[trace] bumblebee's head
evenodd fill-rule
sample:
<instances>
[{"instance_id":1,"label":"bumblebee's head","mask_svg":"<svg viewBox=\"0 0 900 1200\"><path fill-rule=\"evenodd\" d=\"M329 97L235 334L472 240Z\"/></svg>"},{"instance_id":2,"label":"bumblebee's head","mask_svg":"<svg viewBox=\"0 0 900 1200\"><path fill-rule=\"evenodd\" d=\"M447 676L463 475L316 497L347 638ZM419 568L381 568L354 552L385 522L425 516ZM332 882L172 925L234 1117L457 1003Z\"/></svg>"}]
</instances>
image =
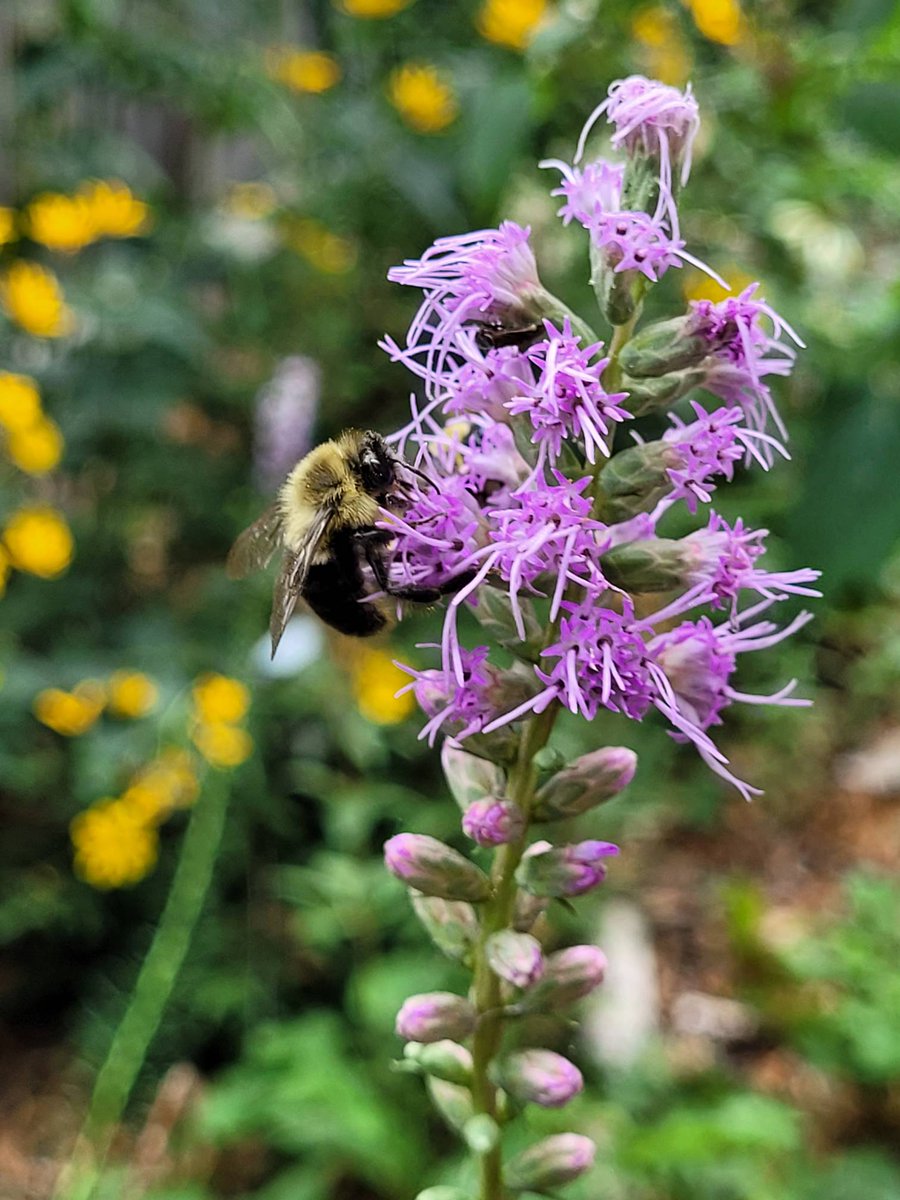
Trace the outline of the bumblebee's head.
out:
<instances>
[{"instance_id":1,"label":"bumblebee's head","mask_svg":"<svg viewBox=\"0 0 900 1200\"><path fill-rule=\"evenodd\" d=\"M396 461L382 437L375 432L369 431L361 434L358 451L353 467L364 491L371 495L376 495L386 492L394 484L396 476Z\"/></svg>"}]
</instances>

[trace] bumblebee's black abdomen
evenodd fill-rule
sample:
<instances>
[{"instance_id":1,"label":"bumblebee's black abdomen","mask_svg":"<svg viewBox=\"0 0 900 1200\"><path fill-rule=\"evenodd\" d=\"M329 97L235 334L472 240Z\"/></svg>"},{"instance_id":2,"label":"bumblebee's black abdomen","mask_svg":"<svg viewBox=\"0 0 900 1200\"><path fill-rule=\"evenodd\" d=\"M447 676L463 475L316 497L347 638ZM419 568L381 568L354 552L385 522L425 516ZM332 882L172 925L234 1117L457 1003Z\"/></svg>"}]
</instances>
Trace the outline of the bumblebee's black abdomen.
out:
<instances>
[{"instance_id":1,"label":"bumblebee's black abdomen","mask_svg":"<svg viewBox=\"0 0 900 1200\"><path fill-rule=\"evenodd\" d=\"M349 531L335 534L332 538L328 561L310 567L302 592L304 599L320 619L344 634L361 637L374 635L386 626L387 620L376 604L364 600L367 592L357 549Z\"/></svg>"}]
</instances>

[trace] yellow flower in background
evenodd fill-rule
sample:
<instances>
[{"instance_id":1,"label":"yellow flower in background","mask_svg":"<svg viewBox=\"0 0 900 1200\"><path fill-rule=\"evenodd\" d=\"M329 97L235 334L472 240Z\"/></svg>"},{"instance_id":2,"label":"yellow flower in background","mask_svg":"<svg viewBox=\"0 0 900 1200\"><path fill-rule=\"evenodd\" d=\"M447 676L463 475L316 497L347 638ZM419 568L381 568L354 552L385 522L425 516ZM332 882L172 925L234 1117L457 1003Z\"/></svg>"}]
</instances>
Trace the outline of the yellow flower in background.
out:
<instances>
[{"instance_id":1,"label":"yellow flower in background","mask_svg":"<svg viewBox=\"0 0 900 1200\"><path fill-rule=\"evenodd\" d=\"M231 184L222 202L222 208L231 215L248 220L260 220L270 215L278 205L277 195L271 186L261 181L245 181Z\"/></svg>"},{"instance_id":2,"label":"yellow flower in background","mask_svg":"<svg viewBox=\"0 0 900 1200\"><path fill-rule=\"evenodd\" d=\"M476 17L476 28L484 38L494 43L519 51L526 49L548 9L547 0L485 0Z\"/></svg>"},{"instance_id":3,"label":"yellow flower in background","mask_svg":"<svg viewBox=\"0 0 900 1200\"><path fill-rule=\"evenodd\" d=\"M366 19L380 19L392 16L409 6L413 0L334 0L335 5L342 11L354 17Z\"/></svg>"},{"instance_id":4,"label":"yellow flower in background","mask_svg":"<svg viewBox=\"0 0 900 1200\"><path fill-rule=\"evenodd\" d=\"M96 239L96 228L89 205L84 196L69 196L59 193L42 193L32 200L25 213L25 226L31 239L53 250L69 253L75 253Z\"/></svg>"},{"instance_id":5,"label":"yellow flower in background","mask_svg":"<svg viewBox=\"0 0 900 1200\"><path fill-rule=\"evenodd\" d=\"M243 683L236 679L213 673L207 673L196 680L192 690L193 703L200 722L233 724L242 720L248 711L250 700L249 690Z\"/></svg>"},{"instance_id":6,"label":"yellow flower in background","mask_svg":"<svg viewBox=\"0 0 900 1200\"><path fill-rule=\"evenodd\" d=\"M419 133L438 133L452 123L458 115L458 105L452 87L434 66L420 63L409 63L392 71L388 81L388 95L392 104L406 123Z\"/></svg>"},{"instance_id":7,"label":"yellow flower in background","mask_svg":"<svg viewBox=\"0 0 900 1200\"><path fill-rule=\"evenodd\" d=\"M682 284L682 293L687 301L707 300L717 303L729 296L736 295L757 280L734 266L719 272L723 279L730 281L730 286L726 289L721 287L718 283L703 272L696 270L685 273Z\"/></svg>"},{"instance_id":8,"label":"yellow flower in background","mask_svg":"<svg viewBox=\"0 0 900 1200\"><path fill-rule=\"evenodd\" d=\"M288 47L272 49L267 56L267 68L271 77L294 91L315 94L323 93L336 85L342 76L341 67L334 56L325 52L304 50Z\"/></svg>"},{"instance_id":9,"label":"yellow flower in background","mask_svg":"<svg viewBox=\"0 0 900 1200\"><path fill-rule=\"evenodd\" d=\"M144 793L153 792L157 797L158 808L163 811L173 807L189 807L196 799L199 793L199 785L193 757L188 751L179 747L167 747L152 761L135 774L129 786L141 788Z\"/></svg>"},{"instance_id":10,"label":"yellow flower in background","mask_svg":"<svg viewBox=\"0 0 900 1200\"><path fill-rule=\"evenodd\" d=\"M74 547L72 536L68 526L60 514L52 508L36 506L21 509L12 516L2 533L2 540L13 566L20 570L48 579L53 578L63 572L72 560Z\"/></svg>"},{"instance_id":11,"label":"yellow flower in background","mask_svg":"<svg viewBox=\"0 0 900 1200\"><path fill-rule=\"evenodd\" d=\"M230 769L238 766L249 758L253 750L253 739L244 729L221 721L199 723L192 732L192 738L199 751L212 766L224 769Z\"/></svg>"},{"instance_id":12,"label":"yellow flower in background","mask_svg":"<svg viewBox=\"0 0 900 1200\"><path fill-rule=\"evenodd\" d=\"M355 700L362 715L375 724L390 725L402 722L415 710L416 702L411 690L398 697L395 693L410 681L410 677L394 664L390 655L384 651L362 646L352 669L352 683Z\"/></svg>"},{"instance_id":13,"label":"yellow flower in background","mask_svg":"<svg viewBox=\"0 0 900 1200\"><path fill-rule=\"evenodd\" d=\"M39 264L21 259L13 264L0 276L0 301L10 318L29 334L41 337L59 337L71 331L74 322L71 311L66 304L61 288L54 274Z\"/></svg>"},{"instance_id":14,"label":"yellow flower in background","mask_svg":"<svg viewBox=\"0 0 900 1200\"><path fill-rule=\"evenodd\" d=\"M70 692L56 688L45 689L36 696L33 705L33 713L39 721L55 732L68 737L81 736L95 723L103 710L105 702L105 694L102 686L95 681L84 681Z\"/></svg>"},{"instance_id":15,"label":"yellow flower in background","mask_svg":"<svg viewBox=\"0 0 900 1200\"><path fill-rule=\"evenodd\" d=\"M57 425L48 417L41 417L31 426L8 433L6 440L6 451L11 461L22 470L32 475L42 475L54 469L61 460L64 444L62 435Z\"/></svg>"},{"instance_id":16,"label":"yellow flower in background","mask_svg":"<svg viewBox=\"0 0 900 1200\"><path fill-rule=\"evenodd\" d=\"M0 246L8 244L17 239L15 215L14 210L8 207L0 206Z\"/></svg>"},{"instance_id":17,"label":"yellow flower in background","mask_svg":"<svg viewBox=\"0 0 900 1200\"><path fill-rule=\"evenodd\" d=\"M357 247L351 240L333 233L319 222L311 218L300 218L286 223L284 231L285 243L300 254L316 269L326 274L342 274L352 269L357 259Z\"/></svg>"},{"instance_id":18,"label":"yellow flower in background","mask_svg":"<svg viewBox=\"0 0 900 1200\"><path fill-rule=\"evenodd\" d=\"M139 235L147 231L151 222L150 208L145 202L137 199L124 182L117 180L101 180L84 184L79 190L79 196L86 205L97 237L126 238Z\"/></svg>"},{"instance_id":19,"label":"yellow flower in background","mask_svg":"<svg viewBox=\"0 0 900 1200\"><path fill-rule=\"evenodd\" d=\"M158 834L154 825L143 818L138 808L122 799L98 802L76 817L70 824L70 834L75 853L74 864L76 873L91 886L104 889L121 887L137 883L152 870L158 858Z\"/></svg>"},{"instance_id":20,"label":"yellow flower in background","mask_svg":"<svg viewBox=\"0 0 900 1200\"><path fill-rule=\"evenodd\" d=\"M738 45L744 35L745 30L742 12L738 0L686 0L699 32L708 39L726 46Z\"/></svg>"},{"instance_id":21,"label":"yellow flower in background","mask_svg":"<svg viewBox=\"0 0 900 1200\"><path fill-rule=\"evenodd\" d=\"M671 86L682 86L690 75L692 60L689 49L682 36L677 19L671 11L661 5L655 5L639 10L633 18L631 25L633 36L641 45L648 74Z\"/></svg>"},{"instance_id":22,"label":"yellow flower in background","mask_svg":"<svg viewBox=\"0 0 900 1200\"><path fill-rule=\"evenodd\" d=\"M42 416L40 396L35 381L29 376L0 372L0 424L8 431L13 432L26 429L35 424Z\"/></svg>"},{"instance_id":23,"label":"yellow flower in background","mask_svg":"<svg viewBox=\"0 0 900 1200\"><path fill-rule=\"evenodd\" d=\"M145 716L154 708L158 700L159 692L155 683L146 675L140 672L118 671L111 676L107 686L109 709L115 715L126 718L135 719Z\"/></svg>"}]
</instances>

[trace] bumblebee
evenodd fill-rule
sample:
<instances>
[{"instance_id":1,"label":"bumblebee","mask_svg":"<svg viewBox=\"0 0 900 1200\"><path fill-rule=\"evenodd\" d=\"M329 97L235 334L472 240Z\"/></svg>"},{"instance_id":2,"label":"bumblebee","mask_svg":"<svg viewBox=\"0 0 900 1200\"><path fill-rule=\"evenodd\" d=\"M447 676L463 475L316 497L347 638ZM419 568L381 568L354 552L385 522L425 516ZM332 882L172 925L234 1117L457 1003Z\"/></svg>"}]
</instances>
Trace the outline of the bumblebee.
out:
<instances>
[{"instance_id":1,"label":"bumblebee","mask_svg":"<svg viewBox=\"0 0 900 1200\"><path fill-rule=\"evenodd\" d=\"M366 599L377 589L396 599L431 604L464 581L455 580L441 588L398 588L391 586L386 553L395 535L376 527L380 508L401 509L412 498L400 472L423 474L394 456L379 433L351 429L313 449L293 467L273 504L236 539L226 562L227 575L236 580L268 565L278 548L284 548L281 567L275 584L270 625L273 657L293 610L301 597L320 619L342 633L363 638L377 633L389 623L389 617L377 603ZM368 566L375 589L364 571Z\"/></svg>"}]
</instances>

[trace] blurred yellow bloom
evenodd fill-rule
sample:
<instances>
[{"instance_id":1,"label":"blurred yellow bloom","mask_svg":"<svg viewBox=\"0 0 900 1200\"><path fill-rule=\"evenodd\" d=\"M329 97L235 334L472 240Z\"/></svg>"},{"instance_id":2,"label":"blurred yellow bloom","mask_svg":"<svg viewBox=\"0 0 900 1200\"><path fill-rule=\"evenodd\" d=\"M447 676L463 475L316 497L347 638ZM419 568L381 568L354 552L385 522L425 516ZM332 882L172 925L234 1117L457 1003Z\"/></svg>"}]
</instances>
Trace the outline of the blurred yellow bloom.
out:
<instances>
[{"instance_id":1,"label":"blurred yellow bloom","mask_svg":"<svg viewBox=\"0 0 900 1200\"><path fill-rule=\"evenodd\" d=\"M388 84L389 99L404 121L419 133L438 133L454 121L458 114L458 105L452 88L435 67L427 64L409 63L394 70L389 77Z\"/></svg>"},{"instance_id":2,"label":"blurred yellow bloom","mask_svg":"<svg viewBox=\"0 0 900 1200\"><path fill-rule=\"evenodd\" d=\"M660 4L638 10L632 20L631 27L633 35L643 48L643 56L648 74L664 83L674 86L681 86L687 81L693 63L688 47L681 35L679 24L673 13Z\"/></svg>"},{"instance_id":3,"label":"blurred yellow bloom","mask_svg":"<svg viewBox=\"0 0 900 1200\"><path fill-rule=\"evenodd\" d=\"M134 775L131 785L156 794L160 808L187 807L194 803L199 793L199 784L192 756L188 751L177 747L169 747Z\"/></svg>"},{"instance_id":4,"label":"blurred yellow bloom","mask_svg":"<svg viewBox=\"0 0 900 1200\"><path fill-rule=\"evenodd\" d=\"M294 49L290 47L272 49L267 56L268 70L272 78L295 91L316 94L323 93L337 84L342 74L339 63L334 56L325 52Z\"/></svg>"},{"instance_id":5,"label":"blurred yellow bloom","mask_svg":"<svg viewBox=\"0 0 900 1200\"><path fill-rule=\"evenodd\" d=\"M235 723L241 721L246 714L250 703L250 693L246 686L236 679L213 673L207 673L197 679L192 690L193 703L198 717L202 722L216 722Z\"/></svg>"},{"instance_id":6,"label":"blurred yellow bloom","mask_svg":"<svg viewBox=\"0 0 900 1200\"><path fill-rule=\"evenodd\" d=\"M358 657L352 668L352 684L357 705L362 715L375 724L388 725L400 723L414 712L416 702L411 690L398 697L394 694L402 687L410 682L410 677L394 664L390 655L381 650L362 647Z\"/></svg>"},{"instance_id":7,"label":"blurred yellow bloom","mask_svg":"<svg viewBox=\"0 0 900 1200\"><path fill-rule=\"evenodd\" d=\"M547 0L486 0L476 16L476 26L480 34L489 41L520 51L526 49L548 8Z\"/></svg>"},{"instance_id":8,"label":"blurred yellow bloom","mask_svg":"<svg viewBox=\"0 0 900 1200\"><path fill-rule=\"evenodd\" d=\"M17 236L14 210L8 207L0 206L0 246L5 245L15 240Z\"/></svg>"},{"instance_id":9,"label":"blurred yellow bloom","mask_svg":"<svg viewBox=\"0 0 900 1200\"><path fill-rule=\"evenodd\" d=\"M47 337L59 337L71 331L73 324L72 314L66 303L56 276L50 271L37 263L21 260L12 264L0 278L0 299L7 314L23 329L34 336Z\"/></svg>"},{"instance_id":10,"label":"blurred yellow bloom","mask_svg":"<svg viewBox=\"0 0 900 1200\"><path fill-rule=\"evenodd\" d=\"M64 443L62 435L57 425L48 417L42 417L29 427L8 433L6 440L6 450L11 461L22 470L30 474L39 475L44 474L54 469L61 459Z\"/></svg>"},{"instance_id":11,"label":"blurred yellow bloom","mask_svg":"<svg viewBox=\"0 0 900 1200\"><path fill-rule=\"evenodd\" d=\"M333 0L337 7L346 13L352 16L365 19L377 19L390 17L409 6L412 0Z\"/></svg>"},{"instance_id":12,"label":"blurred yellow bloom","mask_svg":"<svg viewBox=\"0 0 900 1200\"><path fill-rule=\"evenodd\" d=\"M18 569L45 578L52 578L63 572L72 560L74 545L71 533L68 526L60 514L52 508L35 506L21 509L12 516L2 533L2 539L13 565Z\"/></svg>"},{"instance_id":13,"label":"blurred yellow bloom","mask_svg":"<svg viewBox=\"0 0 900 1200\"><path fill-rule=\"evenodd\" d=\"M685 272L682 284L682 293L687 301L707 300L717 303L729 296L738 294L755 281L753 277L735 267L730 267L719 272L723 278L730 281L730 287L725 289L703 272L697 270Z\"/></svg>"},{"instance_id":14,"label":"blurred yellow bloom","mask_svg":"<svg viewBox=\"0 0 900 1200\"><path fill-rule=\"evenodd\" d=\"M222 207L231 215L249 220L260 220L270 215L277 206L277 196L272 186L260 181L244 181L232 184L222 201Z\"/></svg>"},{"instance_id":15,"label":"blurred yellow bloom","mask_svg":"<svg viewBox=\"0 0 900 1200\"><path fill-rule=\"evenodd\" d=\"M27 208L25 216L26 228L31 238L50 249L67 253L74 253L94 241L96 234L95 225L89 205L83 195L69 196L59 193L42 193L33 199Z\"/></svg>"},{"instance_id":16,"label":"blurred yellow bloom","mask_svg":"<svg viewBox=\"0 0 900 1200\"><path fill-rule=\"evenodd\" d=\"M79 197L86 203L94 229L96 237L127 238L147 232L151 221L149 205L134 196L126 184L118 180L101 180L84 184L79 190Z\"/></svg>"},{"instance_id":17,"label":"blurred yellow bloom","mask_svg":"<svg viewBox=\"0 0 900 1200\"><path fill-rule=\"evenodd\" d=\"M11 563L8 555L2 545L0 545L0 596L4 595L6 588L6 583L11 570Z\"/></svg>"},{"instance_id":18,"label":"blurred yellow bloom","mask_svg":"<svg viewBox=\"0 0 900 1200\"><path fill-rule=\"evenodd\" d=\"M105 696L102 686L93 681L85 681L70 692L55 688L45 689L36 696L33 705L33 712L37 719L55 732L68 737L81 736L94 724L104 708Z\"/></svg>"},{"instance_id":19,"label":"blurred yellow bloom","mask_svg":"<svg viewBox=\"0 0 900 1200\"><path fill-rule=\"evenodd\" d=\"M737 0L686 0L698 30L709 40L728 46L736 45L742 38L744 33L744 23L741 9Z\"/></svg>"},{"instance_id":20,"label":"blurred yellow bloom","mask_svg":"<svg viewBox=\"0 0 900 1200\"><path fill-rule=\"evenodd\" d=\"M159 695L157 686L148 676L140 672L117 671L110 678L107 687L110 711L118 716L135 719L145 716L155 707Z\"/></svg>"},{"instance_id":21,"label":"blurred yellow bloom","mask_svg":"<svg viewBox=\"0 0 900 1200\"><path fill-rule=\"evenodd\" d=\"M120 802L127 807L144 822L150 824L160 824L169 814L173 806L168 792L161 788L147 783L138 782L129 785L120 798Z\"/></svg>"},{"instance_id":22,"label":"blurred yellow bloom","mask_svg":"<svg viewBox=\"0 0 900 1200\"><path fill-rule=\"evenodd\" d=\"M249 758L253 750L253 739L244 729L221 721L197 724L192 733L192 739L203 757L213 766L226 769L237 767Z\"/></svg>"},{"instance_id":23,"label":"blurred yellow bloom","mask_svg":"<svg viewBox=\"0 0 900 1200\"><path fill-rule=\"evenodd\" d=\"M145 877L155 865L158 855L158 835L154 825L143 817L136 806L119 799L98 802L76 817L70 824L70 834L75 853L74 864L76 873L86 882L96 888L115 888L136 883Z\"/></svg>"},{"instance_id":24,"label":"blurred yellow bloom","mask_svg":"<svg viewBox=\"0 0 900 1200\"><path fill-rule=\"evenodd\" d=\"M0 372L0 424L11 432L24 430L35 424L42 417L40 397L35 381L29 377L16 374Z\"/></svg>"},{"instance_id":25,"label":"blurred yellow bloom","mask_svg":"<svg viewBox=\"0 0 900 1200\"><path fill-rule=\"evenodd\" d=\"M285 243L302 255L316 269L326 274L341 274L353 268L357 257L357 248L351 240L333 233L318 221L310 218L302 218L288 223L285 228Z\"/></svg>"}]
</instances>

